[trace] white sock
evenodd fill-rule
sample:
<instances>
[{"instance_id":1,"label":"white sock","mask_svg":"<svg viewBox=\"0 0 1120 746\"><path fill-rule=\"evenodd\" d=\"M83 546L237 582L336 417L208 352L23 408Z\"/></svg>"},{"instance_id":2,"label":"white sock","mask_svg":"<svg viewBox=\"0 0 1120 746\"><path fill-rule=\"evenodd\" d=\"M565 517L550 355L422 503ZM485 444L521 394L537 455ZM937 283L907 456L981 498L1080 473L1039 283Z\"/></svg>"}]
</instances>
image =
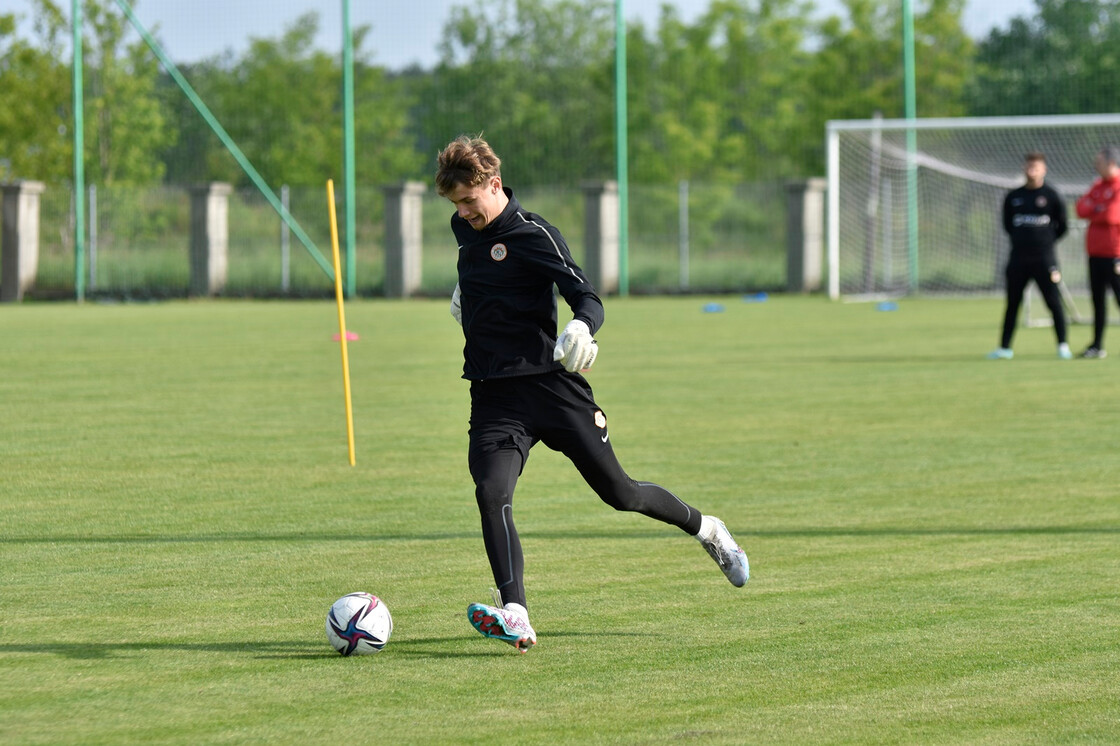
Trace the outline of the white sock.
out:
<instances>
[{"instance_id":1,"label":"white sock","mask_svg":"<svg viewBox=\"0 0 1120 746\"><path fill-rule=\"evenodd\" d=\"M701 541L711 539L714 535L716 528L714 520L706 515L702 515L701 526L696 538Z\"/></svg>"},{"instance_id":2,"label":"white sock","mask_svg":"<svg viewBox=\"0 0 1120 746\"><path fill-rule=\"evenodd\" d=\"M519 604L511 602L504 605L504 610L512 611L521 615L527 620L528 616L527 609L523 606Z\"/></svg>"}]
</instances>

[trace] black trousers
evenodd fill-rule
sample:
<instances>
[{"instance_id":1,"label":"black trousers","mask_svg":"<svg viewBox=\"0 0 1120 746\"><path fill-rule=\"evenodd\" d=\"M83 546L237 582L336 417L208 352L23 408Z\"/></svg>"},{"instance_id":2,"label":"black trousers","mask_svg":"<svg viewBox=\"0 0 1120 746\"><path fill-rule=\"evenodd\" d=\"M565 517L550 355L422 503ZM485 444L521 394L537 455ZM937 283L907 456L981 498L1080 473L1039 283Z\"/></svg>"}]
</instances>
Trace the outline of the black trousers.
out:
<instances>
[{"instance_id":1,"label":"black trousers","mask_svg":"<svg viewBox=\"0 0 1120 746\"><path fill-rule=\"evenodd\" d=\"M1049 259L1037 260L1020 260L1012 257L1005 270L1007 301L1001 336L1001 347L1010 349L1024 292L1031 279L1036 283L1053 318L1055 335L1059 344L1067 343L1067 323L1061 299L1059 284L1061 278L1059 270L1055 262Z\"/></svg>"},{"instance_id":2,"label":"black trousers","mask_svg":"<svg viewBox=\"0 0 1120 746\"><path fill-rule=\"evenodd\" d=\"M491 380L471 383L470 440L468 458L481 520L484 544L497 587L504 603L515 602L527 607L523 578L524 562L520 541L513 521L512 496L531 449L538 441L567 456L601 500L617 510L637 512L678 527L693 536L700 531L701 513L664 488L648 482L635 481L625 473L613 451L605 415L595 403L592 390L581 374L562 372Z\"/></svg>"},{"instance_id":3,"label":"black trousers","mask_svg":"<svg viewBox=\"0 0 1120 746\"><path fill-rule=\"evenodd\" d=\"M1107 291L1110 286L1119 306L1120 304L1120 260L1108 257L1091 257L1089 259L1089 276L1094 315L1094 335L1091 347L1102 348L1105 328L1107 323Z\"/></svg>"}]
</instances>

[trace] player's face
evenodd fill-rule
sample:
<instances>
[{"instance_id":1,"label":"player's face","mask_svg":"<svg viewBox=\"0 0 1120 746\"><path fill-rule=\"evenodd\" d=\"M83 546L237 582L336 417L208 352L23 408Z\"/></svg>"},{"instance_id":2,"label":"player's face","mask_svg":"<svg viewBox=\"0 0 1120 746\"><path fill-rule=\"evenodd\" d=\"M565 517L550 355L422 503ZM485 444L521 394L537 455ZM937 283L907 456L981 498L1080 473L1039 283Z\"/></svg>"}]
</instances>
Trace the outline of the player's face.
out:
<instances>
[{"instance_id":1,"label":"player's face","mask_svg":"<svg viewBox=\"0 0 1120 746\"><path fill-rule=\"evenodd\" d=\"M1027 179L1028 186L1035 188L1041 186L1044 181L1047 169L1044 161L1038 160L1028 160L1025 165L1024 172Z\"/></svg>"},{"instance_id":2,"label":"player's face","mask_svg":"<svg viewBox=\"0 0 1120 746\"><path fill-rule=\"evenodd\" d=\"M1114 164L1112 164L1104 153L1098 153L1095 160L1095 167L1099 175L1103 178L1110 178L1113 172Z\"/></svg>"},{"instance_id":3,"label":"player's face","mask_svg":"<svg viewBox=\"0 0 1120 746\"><path fill-rule=\"evenodd\" d=\"M446 197L456 206L459 217L465 220L477 231L481 231L500 215L508 201L502 189L500 177L496 176L477 186L457 185Z\"/></svg>"}]
</instances>

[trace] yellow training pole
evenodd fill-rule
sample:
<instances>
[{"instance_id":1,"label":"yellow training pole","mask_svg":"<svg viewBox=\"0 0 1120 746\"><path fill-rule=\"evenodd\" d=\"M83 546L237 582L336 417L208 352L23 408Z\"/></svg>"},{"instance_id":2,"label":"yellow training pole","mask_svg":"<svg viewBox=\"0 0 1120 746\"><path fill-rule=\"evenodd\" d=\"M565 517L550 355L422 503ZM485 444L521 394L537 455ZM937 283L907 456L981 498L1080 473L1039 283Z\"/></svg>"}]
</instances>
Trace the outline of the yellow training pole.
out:
<instances>
[{"instance_id":1,"label":"yellow training pole","mask_svg":"<svg viewBox=\"0 0 1120 746\"><path fill-rule=\"evenodd\" d=\"M355 449L348 359L347 334L345 320L340 261L335 196L334 193L333 180L328 179L327 184L330 229L332 248L335 292L338 311L346 417L348 442L349 462L351 466L355 465Z\"/></svg>"}]
</instances>

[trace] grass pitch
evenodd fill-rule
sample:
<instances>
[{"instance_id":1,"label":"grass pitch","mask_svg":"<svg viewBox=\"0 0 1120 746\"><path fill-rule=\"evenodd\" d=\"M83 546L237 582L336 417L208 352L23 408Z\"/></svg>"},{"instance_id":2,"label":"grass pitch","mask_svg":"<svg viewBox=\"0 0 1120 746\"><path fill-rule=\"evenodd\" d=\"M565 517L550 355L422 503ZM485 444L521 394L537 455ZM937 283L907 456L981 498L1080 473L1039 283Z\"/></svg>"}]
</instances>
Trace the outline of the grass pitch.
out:
<instances>
[{"instance_id":1,"label":"grass pitch","mask_svg":"<svg viewBox=\"0 0 1120 746\"><path fill-rule=\"evenodd\" d=\"M752 579L745 589L732 588L697 543L674 529L600 504L563 457L537 446L514 500L526 554L529 601L540 644L525 656L470 629L465 606L488 599L489 579L466 463L467 383L459 379L461 338L442 301L366 301L348 305L356 436L357 467L348 467L336 316L329 303L191 302L121 306L25 305L0 309L0 569L0 742L14 744L336 743L367 740L391 743L1107 743L1120 734L1120 476L1117 361L1058 361L1048 329L1020 329L1013 361L987 361L1003 312L1000 300L904 300L896 312L807 298L772 298L762 304L729 298L609 299L592 381L622 463L635 478L657 481L726 521L751 556ZM381 595L395 616L394 638L379 656L341 659L326 643L322 624L331 601L355 589ZM1071 345L1080 350L1090 335L1076 326Z\"/></svg>"}]
</instances>

